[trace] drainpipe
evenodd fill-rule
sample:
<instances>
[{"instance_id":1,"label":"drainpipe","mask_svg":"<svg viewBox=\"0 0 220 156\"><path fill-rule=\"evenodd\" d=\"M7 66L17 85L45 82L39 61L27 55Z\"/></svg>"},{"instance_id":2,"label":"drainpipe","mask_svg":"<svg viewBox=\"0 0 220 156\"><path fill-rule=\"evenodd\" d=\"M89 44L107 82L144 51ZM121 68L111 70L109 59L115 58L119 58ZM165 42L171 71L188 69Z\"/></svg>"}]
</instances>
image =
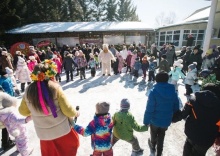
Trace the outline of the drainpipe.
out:
<instances>
[{"instance_id":1,"label":"drainpipe","mask_svg":"<svg viewBox=\"0 0 220 156\"><path fill-rule=\"evenodd\" d=\"M208 22L206 30L204 42L203 51L202 57L204 57L206 53L206 52L209 48L212 35L212 31L214 23L215 15L217 6L218 0L212 0L211 5L210 12L208 20Z\"/></svg>"}]
</instances>

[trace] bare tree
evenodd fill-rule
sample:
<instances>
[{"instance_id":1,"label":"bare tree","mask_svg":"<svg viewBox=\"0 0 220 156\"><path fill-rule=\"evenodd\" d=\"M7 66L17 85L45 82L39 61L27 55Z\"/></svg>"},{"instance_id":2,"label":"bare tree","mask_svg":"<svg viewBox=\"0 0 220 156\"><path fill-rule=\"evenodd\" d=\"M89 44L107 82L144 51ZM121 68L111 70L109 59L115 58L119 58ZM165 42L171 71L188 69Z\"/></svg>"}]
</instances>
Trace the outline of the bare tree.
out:
<instances>
[{"instance_id":1,"label":"bare tree","mask_svg":"<svg viewBox=\"0 0 220 156\"><path fill-rule=\"evenodd\" d=\"M176 15L175 12L171 12L167 15L166 16L164 12L161 12L155 19L155 25L158 26L162 26L170 24L173 24L174 23L176 19Z\"/></svg>"}]
</instances>

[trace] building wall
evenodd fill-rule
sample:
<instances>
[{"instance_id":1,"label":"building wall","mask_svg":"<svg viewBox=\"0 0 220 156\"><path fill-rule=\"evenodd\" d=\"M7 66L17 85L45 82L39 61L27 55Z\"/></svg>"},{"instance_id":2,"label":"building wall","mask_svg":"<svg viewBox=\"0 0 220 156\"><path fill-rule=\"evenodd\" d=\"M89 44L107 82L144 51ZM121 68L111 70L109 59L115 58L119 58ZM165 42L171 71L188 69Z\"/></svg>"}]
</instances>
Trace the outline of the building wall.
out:
<instances>
[{"instance_id":1,"label":"building wall","mask_svg":"<svg viewBox=\"0 0 220 156\"><path fill-rule=\"evenodd\" d=\"M205 30L207 26L207 23L205 22L203 23L185 24L183 25L173 26L161 28L157 30L156 35L156 42L158 46L162 46L163 44L170 43L174 43L177 49L180 49L181 47L186 45L186 40L185 40L189 33L193 35L195 39L193 45L194 46L198 44L203 45Z\"/></svg>"}]
</instances>

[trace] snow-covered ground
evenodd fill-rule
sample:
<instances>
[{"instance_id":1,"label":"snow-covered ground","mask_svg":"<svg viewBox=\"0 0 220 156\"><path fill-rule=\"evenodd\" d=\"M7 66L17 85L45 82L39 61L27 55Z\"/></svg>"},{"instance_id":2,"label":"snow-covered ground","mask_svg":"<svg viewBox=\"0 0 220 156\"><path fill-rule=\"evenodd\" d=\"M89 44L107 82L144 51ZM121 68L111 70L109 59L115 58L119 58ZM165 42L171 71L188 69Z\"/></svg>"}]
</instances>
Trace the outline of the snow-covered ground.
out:
<instances>
[{"instance_id":1,"label":"snow-covered ground","mask_svg":"<svg viewBox=\"0 0 220 156\"><path fill-rule=\"evenodd\" d=\"M134 84L131 80L129 74L122 73L122 75L102 76L99 70L94 78L90 77L90 72L87 70L86 80L79 80L79 77L74 77L74 81L66 83L65 78L65 74L62 74L62 80L61 85L67 96L70 102L75 106L80 106L80 112L81 114L76 123L85 127L93 118L95 111L95 106L97 102L102 101L106 101L111 103L110 112L112 115L119 110L120 106L120 102L122 98L128 98L131 103L131 108L130 110L135 117L139 124L143 124L143 118L147 100L147 85L144 83ZM166 132L163 155L166 156L181 156L185 139L184 128L184 121L179 122L171 125ZM31 147L34 147L34 152L33 150L32 156L40 156L40 151L39 140L36 135L34 129L33 122L27 123L27 128L28 134L30 141L29 143ZM130 156L132 151L131 145L123 141L119 141L113 148L114 156ZM90 137L84 137L80 136L80 146L78 150L77 156L88 156L93 153L90 144ZM135 134L139 141L140 145L144 150L144 156L150 156L150 151L146 140L150 137L149 131L141 133L135 132ZM4 153L0 150L0 155L7 156L12 155L10 156L21 155L16 152L16 148L15 147ZM180 97L183 103L187 100L183 94L185 91L183 84L182 85L180 80L179 91ZM214 156L213 148L210 148L206 156ZM139 82L142 80L141 75L136 82ZM22 98L20 96L19 100Z\"/></svg>"}]
</instances>

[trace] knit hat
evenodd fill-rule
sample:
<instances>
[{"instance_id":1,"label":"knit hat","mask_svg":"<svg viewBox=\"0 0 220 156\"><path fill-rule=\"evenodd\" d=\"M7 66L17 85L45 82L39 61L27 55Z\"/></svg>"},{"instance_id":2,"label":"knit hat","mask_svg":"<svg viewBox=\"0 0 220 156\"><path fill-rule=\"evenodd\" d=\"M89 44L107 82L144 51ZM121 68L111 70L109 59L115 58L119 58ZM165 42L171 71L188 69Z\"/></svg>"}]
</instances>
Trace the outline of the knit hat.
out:
<instances>
[{"instance_id":1,"label":"knit hat","mask_svg":"<svg viewBox=\"0 0 220 156\"><path fill-rule=\"evenodd\" d=\"M30 61L31 60L35 60L35 57L33 56L29 56Z\"/></svg>"},{"instance_id":2,"label":"knit hat","mask_svg":"<svg viewBox=\"0 0 220 156\"><path fill-rule=\"evenodd\" d=\"M10 75L14 74L13 73L13 70L8 67L5 68L7 74Z\"/></svg>"},{"instance_id":3,"label":"knit hat","mask_svg":"<svg viewBox=\"0 0 220 156\"><path fill-rule=\"evenodd\" d=\"M7 51L2 51L2 55L6 55L7 53Z\"/></svg>"},{"instance_id":4,"label":"knit hat","mask_svg":"<svg viewBox=\"0 0 220 156\"><path fill-rule=\"evenodd\" d=\"M169 76L167 72L163 71L159 72L156 76L156 82L168 82Z\"/></svg>"},{"instance_id":5,"label":"knit hat","mask_svg":"<svg viewBox=\"0 0 220 156\"><path fill-rule=\"evenodd\" d=\"M120 106L122 108L120 109L126 110L130 109L130 104L129 100L125 98L126 99L122 99L121 102Z\"/></svg>"},{"instance_id":6,"label":"knit hat","mask_svg":"<svg viewBox=\"0 0 220 156\"><path fill-rule=\"evenodd\" d=\"M216 95L220 100L220 85L218 84L210 83L208 83L204 85L202 89L203 90L207 90L211 91L216 94Z\"/></svg>"},{"instance_id":7,"label":"knit hat","mask_svg":"<svg viewBox=\"0 0 220 156\"><path fill-rule=\"evenodd\" d=\"M17 51L15 52L17 55L21 54L21 51Z\"/></svg>"},{"instance_id":8,"label":"knit hat","mask_svg":"<svg viewBox=\"0 0 220 156\"><path fill-rule=\"evenodd\" d=\"M173 66L180 67L178 68L183 68L183 65L181 63L184 61L182 59L178 59L178 60L174 62Z\"/></svg>"},{"instance_id":9,"label":"knit hat","mask_svg":"<svg viewBox=\"0 0 220 156\"><path fill-rule=\"evenodd\" d=\"M105 102L99 102L101 103L97 103L96 106L96 114L104 114L108 113L110 105L109 103Z\"/></svg>"},{"instance_id":10,"label":"knit hat","mask_svg":"<svg viewBox=\"0 0 220 156\"><path fill-rule=\"evenodd\" d=\"M11 96L6 93L1 93L0 97L2 104L2 105L4 108L14 106L18 105L17 104L17 99L16 98Z\"/></svg>"},{"instance_id":11,"label":"knit hat","mask_svg":"<svg viewBox=\"0 0 220 156\"><path fill-rule=\"evenodd\" d=\"M192 70L196 68L197 63L195 62L193 62L193 64L191 64L187 67Z\"/></svg>"},{"instance_id":12,"label":"knit hat","mask_svg":"<svg viewBox=\"0 0 220 156\"><path fill-rule=\"evenodd\" d=\"M164 53L161 57L165 59L167 58L167 57Z\"/></svg>"}]
</instances>

